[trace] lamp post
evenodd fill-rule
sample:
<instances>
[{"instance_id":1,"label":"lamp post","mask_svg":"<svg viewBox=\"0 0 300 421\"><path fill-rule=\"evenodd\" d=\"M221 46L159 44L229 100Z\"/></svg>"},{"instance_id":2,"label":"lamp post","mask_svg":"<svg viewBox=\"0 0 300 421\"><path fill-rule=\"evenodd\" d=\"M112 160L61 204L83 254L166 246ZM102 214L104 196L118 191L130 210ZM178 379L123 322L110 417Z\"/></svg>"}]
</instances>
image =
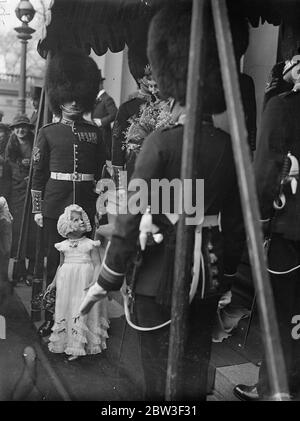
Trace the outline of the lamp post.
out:
<instances>
[{"instance_id":1,"label":"lamp post","mask_svg":"<svg viewBox=\"0 0 300 421\"><path fill-rule=\"evenodd\" d=\"M26 110L26 64L27 46L28 40L32 38L32 34L36 31L34 29L30 28L28 24L29 24L35 15L35 11L30 1L21 0L15 10L15 13L18 19L22 22L22 26L14 28L21 43L21 55L20 78L19 92L18 107L18 112L21 114L25 114Z\"/></svg>"}]
</instances>

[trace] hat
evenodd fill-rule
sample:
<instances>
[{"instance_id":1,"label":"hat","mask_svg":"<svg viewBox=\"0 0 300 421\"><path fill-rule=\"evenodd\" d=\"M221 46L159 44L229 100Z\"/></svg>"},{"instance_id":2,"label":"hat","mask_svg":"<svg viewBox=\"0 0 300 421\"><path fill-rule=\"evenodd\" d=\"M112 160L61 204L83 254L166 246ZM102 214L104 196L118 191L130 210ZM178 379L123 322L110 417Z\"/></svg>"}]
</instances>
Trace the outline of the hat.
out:
<instances>
[{"instance_id":1,"label":"hat","mask_svg":"<svg viewBox=\"0 0 300 421\"><path fill-rule=\"evenodd\" d=\"M30 122L29 118L25 115L18 115L14 117L13 121L10 125L10 128L13 128L19 125L20 125L24 124L29 126L30 129L34 129L34 125L30 123Z\"/></svg>"},{"instance_id":2,"label":"hat","mask_svg":"<svg viewBox=\"0 0 300 421\"><path fill-rule=\"evenodd\" d=\"M64 103L76 101L80 104L84 112L88 112L93 109L99 88L99 80L100 76L98 67L94 60L82 51L73 49L71 50L63 50L56 53L47 66L45 80L45 85L49 100L52 112L57 115L61 115L61 107Z\"/></svg>"},{"instance_id":3,"label":"hat","mask_svg":"<svg viewBox=\"0 0 300 421\"><path fill-rule=\"evenodd\" d=\"M99 73L100 81L106 80L105 79L105 77L102 77L102 73L101 69L99 69Z\"/></svg>"},{"instance_id":4,"label":"hat","mask_svg":"<svg viewBox=\"0 0 300 421\"><path fill-rule=\"evenodd\" d=\"M36 86L31 86L30 93L31 98L33 99L37 99L39 100L41 95L42 89L42 87Z\"/></svg>"},{"instance_id":5,"label":"hat","mask_svg":"<svg viewBox=\"0 0 300 421\"><path fill-rule=\"evenodd\" d=\"M74 211L80 213L82 217L85 226L86 232L90 232L92 230L90 222L88 216L84 210L78 205L74 204L73 204L66 207L63 214L61 214L58 220L57 225L57 230L60 235L65 238L67 238L68 234L74 231L73 224L71 217L72 211Z\"/></svg>"}]
</instances>

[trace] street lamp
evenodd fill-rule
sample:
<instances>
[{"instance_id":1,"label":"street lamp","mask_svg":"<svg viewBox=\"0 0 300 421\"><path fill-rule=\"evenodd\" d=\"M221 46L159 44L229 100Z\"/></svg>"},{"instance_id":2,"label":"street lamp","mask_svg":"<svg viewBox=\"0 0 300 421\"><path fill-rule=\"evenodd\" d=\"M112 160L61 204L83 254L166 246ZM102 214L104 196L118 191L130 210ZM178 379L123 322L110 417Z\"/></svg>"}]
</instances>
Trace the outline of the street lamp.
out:
<instances>
[{"instance_id":1,"label":"street lamp","mask_svg":"<svg viewBox=\"0 0 300 421\"><path fill-rule=\"evenodd\" d=\"M18 35L16 36L20 39L21 45L21 55L20 78L19 94L18 105L18 110L20 114L25 114L26 110L26 64L27 46L28 40L32 38L32 34L36 31L34 29L30 28L28 24L29 24L35 15L35 11L30 1L21 0L15 10L15 13L18 19L22 22L22 26L14 28Z\"/></svg>"}]
</instances>

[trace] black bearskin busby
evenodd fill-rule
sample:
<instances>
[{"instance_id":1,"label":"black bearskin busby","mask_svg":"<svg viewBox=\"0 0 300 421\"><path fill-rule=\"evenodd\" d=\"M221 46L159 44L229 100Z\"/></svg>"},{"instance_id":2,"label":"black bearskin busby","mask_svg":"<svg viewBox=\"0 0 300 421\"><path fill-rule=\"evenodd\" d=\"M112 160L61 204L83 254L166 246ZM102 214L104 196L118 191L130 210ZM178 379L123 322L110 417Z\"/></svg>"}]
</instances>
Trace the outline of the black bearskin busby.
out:
<instances>
[{"instance_id":1,"label":"black bearskin busby","mask_svg":"<svg viewBox=\"0 0 300 421\"><path fill-rule=\"evenodd\" d=\"M166 98L172 97L182 105L185 105L187 81L189 52L191 17L191 5L184 2L176 7L167 7L160 10L154 17L151 22L148 35L148 40L147 53L152 69L153 76L158 84L160 94ZM206 56L203 112L207 113L219 113L224 111L226 107L216 40L211 12L210 10L210 29L206 35ZM233 37L235 54L238 61L248 46L249 34L248 22L240 17L231 16L230 20Z\"/></svg>"},{"instance_id":2,"label":"black bearskin busby","mask_svg":"<svg viewBox=\"0 0 300 421\"><path fill-rule=\"evenodd\" d=\"M148 64L149 66L149 61L148 59L144 48L140 49L139 49L131 47L128 50L128 64L130 72L135 80L137 84L139 84L139 80L143 78L145 75L145 69Z\"/></svg>"},{"instance_id":3,"label":"black bearskin busby","mask_svg":"<svg viewBox=\"0 0 300 421\"><path fill-rule=\"evenodd\" d=\"M59 115L61 114L60 106L65 103L75 101L81 106L83 112L88 112L92 110L94 106L99 87L100 77L100 72L94 60L88 56L83 51L75 50L70 50L56 53L47 66L45 84L50 103L51 108L54 114Z\"/></svg>"}]
</instances>

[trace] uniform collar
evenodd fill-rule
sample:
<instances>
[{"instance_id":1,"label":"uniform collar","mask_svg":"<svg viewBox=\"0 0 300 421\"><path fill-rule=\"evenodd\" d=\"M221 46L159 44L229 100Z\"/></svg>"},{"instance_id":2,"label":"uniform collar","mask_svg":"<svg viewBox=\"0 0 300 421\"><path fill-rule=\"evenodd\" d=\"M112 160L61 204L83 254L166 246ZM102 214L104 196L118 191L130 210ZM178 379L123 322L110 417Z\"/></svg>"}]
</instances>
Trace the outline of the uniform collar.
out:
<instances>
[{"instance_id":1,"label":"uniform collar","mask_svg":"<svg viewBox=\"0 0 300 421\"><path fill-rule=\"evenodd\" d=\"M68 119L65 117L61 117L60 122L61 123L65 125L72 126L76 123L82 120L82 118L74 120L70 119Z\"/></svg>"}]
</instances>

